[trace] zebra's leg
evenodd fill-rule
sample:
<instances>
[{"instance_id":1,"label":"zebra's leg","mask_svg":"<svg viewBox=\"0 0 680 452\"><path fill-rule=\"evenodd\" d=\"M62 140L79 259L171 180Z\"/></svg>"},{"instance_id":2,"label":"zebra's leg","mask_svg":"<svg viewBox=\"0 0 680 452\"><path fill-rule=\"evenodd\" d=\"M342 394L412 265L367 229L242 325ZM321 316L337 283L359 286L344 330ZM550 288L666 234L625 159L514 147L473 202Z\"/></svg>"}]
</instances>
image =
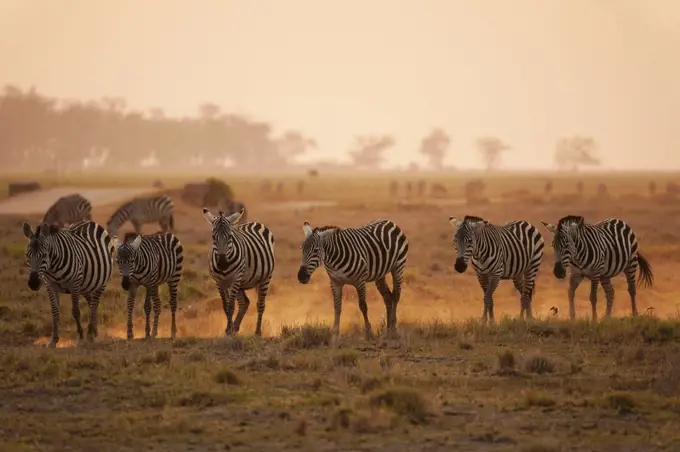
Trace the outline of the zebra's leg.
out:
<instances>
[{"instance_id":1,"label":"zebra's leg","mask_svg":"<svg viewBox=\"0 0 680 452\"><path fill-rule=\"evenodd\" d=\"M375 283L378 290L383 299L385 305L386 311L386 326L388 331L392 329L393 303L393 295L390 291L387 285L385 277L377 279Z\"/></svg>"},{"instance_id":2,"label":"zebra's leg","mask_svg":"<svg viewBox=\"0 0 680 452\"><path fill-rule=\"evenodd\" d=\"M334 303L334 318L333 331L335 335L339 335L340 321L341 314L342 308L342 292L344 284L331 280L331 289L333 297Z\"/></svg>"},{"instance_id":3,"label":"zebra's leg","mask_svg":"<svg viewBox=\"0 0 680 452\"><path fill-rule=\"evenodd\" d=\"M606 301L606 308L605 317L611 317L615 292L614 288L611 282L610 278L602 278L601 281L602 286L605 293Z\"/></svg>"},{"instance_id":4,"label":"zebra's leg","mask_svg":"<svg viewBox=\"0 0 680 452\"><path fill-rule=\"evenodd\" d=\"M636 285L635 287L636 280L637 262L635 265L631 265L623 271L626 278L628 291L630 297L632 313L632 316L637 316L638 312L636 302Z\"/></svg>"},{"instance_id":5,"label":"zebra's leg","mask_svg":"<svg viewBox=\"0 0 680 452\"><path fill-rule=\"evenodd\" d=\"M247 295L243 289L239 289L236 295L236 298L238 302L238 312L235 319L234 324L234 333L238 333L240 330L240 326L245 315L249 307L250 301Z\"/></svg>"},{"instance_id":6,"label":"zebra's leg","mask_svg":"<svg viewBox=\"0 0 680 452\"><path fill-rule=\"evenodd\" d=\"M583 279L583 275L576 273L572 271L569 282L568 294L570 320L574 320L576 316L575 311L575 304L574 300L576 291Z\"/></svg>"},{"instance_id":7,"label":"zebra's leg","mask_svg":"<svg viewBox=\"0 0 680 452\"><path fill-rule=\"evenodd\" d=\"M534 292L535 288L536 277L538 272L538 268L529 271L529 272L524 275L523 298L522 303L524 306L525 315L526 319L533 319L532 305Z\"/></svg>"},{"instance_id":8,"label":"zebra's leg","mask_svg":"<svg viewBox=\"0 0 680 452\"><path fill-rule=\"evenodd\" d=\"M373 339L373 335L371 325L369 321L368 314L368 309L366 299L366 286L363 282L355 286L356 287L359 303L359 307L362 313L364 319L365 325L365 334L366 340Z\"/></svg>"},{"instance_id":9,"label":"zebra's leg","mask_svg":"<svg viewBox=\"0 0 680 452\"><path fill-rule=\"evenodd\" d=\"M88 325L88 340L92 340L98 336L97 315L98 307L102 294L104 293L105 287L102 287L90 294L84 296L87 300L90 313L90 317Z\"/></svg>"},{"instance_id":10,"label":"zebra's leg","mask_svg":"<svg viewBox=\"0 0 680 452\"><path fill-rule=\"evenodd\" d=\"M133 313L136 295L137 290L137 286L133 286L128 290L127 309L127 339L131 341L134 337L133 332ZM147 295L148 298L148 292Z\"/></svg>"},{"instance_id":11,"label":"zebra's leg","mask_svg":"<svg viewBox=\"0 0 680 452\"><path fill-rule=\"evenodd\" d=\"M262 335L262 322L263 316L265 309L265 301L268 294L268 291L271 278L269 278L266 282L262 283L257 289L257 322L256 326L255 335L260 336Z\"/></svg>"},{"instance_id":12,"label":"zebra's leg","mask_svg":"<svg viewBox=\"0 0 680 452\"><path fill-rule=\"evenodd\" d=\"M175 339L177 330L176 325L176 313L178 304L177 300L178 294L178 288L177 283L170 283L168 284L170 299L171 320L170 335L171 339Z\"/></svg>"},{"instance_id":13,"label":"zebra's leg","mask_svg":"<svg viewBox=\"0 0 680 452\"><path fill-rule=\"evenodd\" d=\"M482 321L485 325L488 320L488 307L486 303L486 295L488 287L488 277L485 275L481 275L477 274L478 281L483 291L484 297L484 308L482 317Z\"/></svg>"},{"instance_id":14,"label":"zebra's leg","mask_svg":"<svg viewBox=\"0 0 680 452\"><path fill-rule=\"evenodd\" d=\"M485 309L488 313L490 324L493 326L495 323L494 309L493 300L493 295L500 281L500 277L498 276L494 275L489 278L487 287L485 291L484 299Z\"/></svg>"},{"instance_id":15,"label":"zebra's leg","mask_svg":"<svg viewBox=\"0 0 680 452\"><path fill-rule=\"evenodd\" d=\"M152 308L152 304L151 295L149 288L147 286L146 290L143 308L145 316L145 339L149 339L151 336L151 327L150 316Z\"/></svg>"},{"instance_id":16,"label":"zebra's leg","mask_svg":"<svg viewBox=\"0 0 680 452\"><path fill-rule=\"evenodd\" d=\"M391 273L393 282L392 301L392 317L391 315L392 326L391 324L392 329L396 329L397 319L397 307L401 297L404 267L402 266L397 268L393 269Z\"/></svg>"},{"instance_id":17,"label":"zebra's leg","mask_svg":"<svg viewBox=\"0 0 680 452\"><path fill-rule=\"evenodd\" d=\"M160 314L161 308L161 302L158 291L158 287L156 284L151 292L151 294L153 301L153 306L154 316L152 333L151 334L153 338L157 337L159 321Z\"/></svg>"},{"instance_id":18,"label":"zebra's leg","mask_svg":"<svg viewBox=\"0 0 680 452\"><path fill-rule=\"evenodd\" d=\"M525 306L524 283L523 277L521 275L514 278L513 282L515 289L519 292L520 298L520 307L521 305L520 314L520 319L524 318L525 312L526 311Z\"/></svg>"},{"instance_id":19,"label":"zebra's leg","mask_svg":"<svg viewBox=\"0 0 680 452\"><path fill-rule=\"evenodd\" d=\"M60 315L59 298L58 294L50 285L47 288L48 297L50 301L53 327L52 330L52 337L50 341L47 345L48 348L55 348L59 340L59 331Z\"/></svg>"},{"instance_id":20,"label":"zebra's leg","mask_svg":"<svg viewBox=\"0 0 680 452\"><path fill-rule=\"evenodd\" d=\"M80 317L81 317L81 313L79 304L80 298L79 294L73 290L72 295L72 316L76 323L77 331L79 339L82 340L84 336L81 322Z\"/></svg>"},{"instance_id":21,"label":"zebra's leg","mask_svg":"<svg viewBox=\"0 0 680 452\"><path fill-rule=\"evenodd\" d=\"M590 303L591 301L592 315L592 320L595 321L597 320L597 293L599 286L599 279L595 278L591 280L591 288L589 298Z\"/></svg>"},{"instance_id":22,"label":"zebra's leg","mask_svg":"<svg viewBox=\"0 0 680 452\"><path fill-rule=\"evenodd\" d=\"M237 296L240 289L240 281L234 281L225 292L226 296L227 326L225 330L225 334L230 336L235 333L235 324L233 320L233 316L235 308L235 301Z\"/></svg>"},{"instance_id":23,"label":"zebra's leg","mask_svg":"<svg viewBox=\"0 0 680 452\"><path fill-rule=\"evenodd\" d=\"M221 298L222 302L223 310L225 314L227 321L227 326L225 330L225 334L230 335L233 329L233 322L232 322L234 311L234 306L233 299L230 305L228 300L226 291L218 282L217 288Z\"/></svg>"}]
</instances>

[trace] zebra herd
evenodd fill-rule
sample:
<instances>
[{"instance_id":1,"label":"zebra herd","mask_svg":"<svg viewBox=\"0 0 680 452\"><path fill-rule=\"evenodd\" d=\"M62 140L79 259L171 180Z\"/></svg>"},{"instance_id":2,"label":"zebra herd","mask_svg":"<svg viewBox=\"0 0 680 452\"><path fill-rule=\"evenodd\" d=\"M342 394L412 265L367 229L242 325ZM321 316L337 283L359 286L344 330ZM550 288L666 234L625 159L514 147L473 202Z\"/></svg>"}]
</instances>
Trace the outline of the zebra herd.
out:
<instances>
[{"instance_id":1,"label":"zebra herd","mask_svg":"<svg viewBox=\"0 0 680 452\"><path fill-rule=\"evenodd\" d=\"M91 205L79 195L60 198L61 208L51 207L35 231L25 222L22 230L29 241L26 250L30 290L37 291L44 283L52 307L53 333L48 346L55 347L59 339L59 293L71 294L72 312L79 338L83 338L79 306L80 295L87 300L90 311L88 339L97 338L97 307L113 270L114 253L121 278L121 288L127 292L127 338L133 339L132 313L138 288L145 287L145 337L156 337L161 306L158 289L164 283L169 289L171 316L171 339L176 337L177 294L183 268L183 245L174 234L173 201L166 196L136 198L120 207L109 220L106 228L91 220ZM349 285L356 289L367 339L373 336L366 300L366 284L374 282L385 304L387 332L395 331L409 244L404 231L391 220L375 220L357 228L330 226L313 227L307 222L303 223L302 255L297 278L300 284L307 284L315 270L323 265L329 277L334 304L333 332L339 333L343 286ZM552 246L555 252L554 277L564 279L570 270L568 298L570 318L575 319L574 293L585 277L591 281L592 318L596 320L597 288L601 284L607 298L606 316L611 316L614 294L611 279L623 272L627 280L633 315L637 315L636 296L636 272L640 270L639 284L653 285L653 274L649 262L640 254L635 233L623 220L612 218L593 224L585 223L583 216L562 217L556 224L542 223L553 236ZM539 230L529 222L520 220L497 226L480 217L468 215L461 220L449 216L449 221L455 230L453 241L456 251L455 270L463 274L471 261L484 295L483 322L494 324L493 295L501 280L511 280L520 295L520 318L533 319L532 303L537 275L543 258L544 240ZM246 290L256 289L257 321L255 335L261 335L265 302L275 269L274 236L270 228L257 221L244 222L245 209L242 205L236 213L214 213L203 207L203 216L211 226L212 242L208 256L208 269L220 296L227 323L225 335L237 334L250 303ZM157 221L163 231L141 236L141 225ZM127 220L136 228L119 242L116 231ZM392 275L392 289L388 287L386 277ZM234 320L235 302L240 307ZM153 307L153 328L149 319Z\"/></svg>"}]
</instances>

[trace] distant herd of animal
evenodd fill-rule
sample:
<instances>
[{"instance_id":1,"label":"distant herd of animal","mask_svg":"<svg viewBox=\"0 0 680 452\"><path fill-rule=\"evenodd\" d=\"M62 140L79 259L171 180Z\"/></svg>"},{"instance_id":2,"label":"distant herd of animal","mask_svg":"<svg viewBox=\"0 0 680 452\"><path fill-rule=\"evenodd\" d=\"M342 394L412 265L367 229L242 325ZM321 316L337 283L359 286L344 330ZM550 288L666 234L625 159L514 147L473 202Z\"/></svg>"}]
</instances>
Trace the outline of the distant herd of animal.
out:
<instances>
[{"instance_id":1,"label":"distant herd of animal","mask_svg":"<svg viewBox=\"0 0 680 452\"><path fill-rule=\"evenodd\" d=\"M80 318L79 298L83 295L89 306L88 340L97 337L97 307L113 271L114 254L120 272L122 289L127 291L127 338L133 339L132 313L138 287L145 287L145 337L156 337L161 306L158 290L160 285L168 284L171 315L170 337L175 339L178 292L184 260L182 243L174 233L173 200L164 195L135 198L119 207L104 226L92 221L90 202L77 193L58 199L46 212L42 223L34 229L25 222L22 230L27 239L26 258L29 269L28 287L35 292L45 285L52 308L53 332L48 347L55 347L59 340L59 293L71 294L72 312L80 340L84 336ZM373 337L366 304L366 283L374 282L385 304L387 332L395 330L409 243L402 229L391 220L376 220L356 228L329 226L313 227L304 221L301 263L297 277L300 284L307 284L316 269L323 264L329 276L335 311L333 330L339 332L343 286L355 286L367 338ZM568 293L570 318L575 319L574 298L576 289L585 277L591 281L590 299L593 319L597 318L596 309L598 285L602 285L606 298L606 317L611 315L614 296L611 278L623 273L627 280L633 315L637 315L636 296L636 274L639 267L641 283L651 286L654 280L651 266L639 251L635 232L623 220L612 218L593 224L585 223L583 216L562 217L556 224L542 223L553 236L552 245L555 251L554 276L563 280L571 269ZM471 261L484 294L483 321L494 323L493 294L501 280L512 280L520 295L520 318L532 319L532 301L537 274L543 257L544 241L538 229L529 222L521 220L497 225L477 216L465 216L461 221L450 216L449 221L455 230L453 240L457 255L454 269L463 274ZM212 228L212 244L208 253L208 268L221 298L227 321L226 335L237 333L250 302L245 290L256 289L257 321L255 335L261 335L265 302L275 267L274 236L270 228L257 221L245 222L245 209L241 204L237 211L213 213L203 207L203 215ZM141 236L142 224L158 222L163 231ZM117 236L119 228L129 220L136 232L126 234L121 242ZM394 287L389 288L385 278L390 273ZM239 309L234 320L235 301ZM153 308L153 327L149 320Z\"/></svg>"}]
</instances>

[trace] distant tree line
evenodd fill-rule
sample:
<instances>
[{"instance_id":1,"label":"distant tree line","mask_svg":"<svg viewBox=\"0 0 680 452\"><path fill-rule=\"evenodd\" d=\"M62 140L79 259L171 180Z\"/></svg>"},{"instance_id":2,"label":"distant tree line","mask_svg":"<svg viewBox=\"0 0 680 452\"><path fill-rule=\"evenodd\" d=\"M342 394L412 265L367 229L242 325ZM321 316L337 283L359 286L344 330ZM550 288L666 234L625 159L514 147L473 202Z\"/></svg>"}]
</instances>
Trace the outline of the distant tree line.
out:
<instances>
[{"instance_id":1,"label":"distant tree line","mask_svg":"<svg viewBox=\"0 0 680 452\"><path fill-rule=\"evenodd\" d=\"M66 101L40 94L33 88L25 90L7 84L0 95L0 168L7 170L69 170L85 168L132 169L153 166L166 170L213 169L220 165L256 170L269 169L279 170L295 166L295 158L317 147L317 142L298 130L288 130L275 137L269 123L240 115L223 112L218 105L211 103L200 104L194 117L170 117L157 107L144 112L128 108L123 98L107 97L94 101ZM356 136L348 151L352 168L378 170L387 159L386 152L396 145L395 138L386 134ZM554 150L554 162L559 170L576 171L584 165L599 165L595 140L588 137L574 136L559 139ZM431 169L442 171L452 140L443 128L435 127L421 141L418 151ZM487 171L497 169L504 153L512 148L498 137L487 136L476 139L475 147ZM420 165L412 163L410 169L420 169Z\"/></svg>"},{"instance_id":2,"label":"distant tree line","mask_svg":"<svg viewBox=\"0 0 680 452\"><path fill-rule=\"evenodd\" d=\"M195 117L168 117L158 108L144 112L127 109L125 100L120 98L103 98L97 101L64 101L42 95L33 89L23 91L15 86L5 86L0 97L0 165L3 169L52 170L92 167L121 167L131 169L141 166L144 161L155 162L163 169L198 167L213 168L226 159L238 167L260 169L264 167L281 168L293 163L295 157L316 146L316 141L295 130L286 131L280 136L273 136L271 124L243 116L222 112L219 106L208 103L201 105Z\"/></svg>"}]
</instances>

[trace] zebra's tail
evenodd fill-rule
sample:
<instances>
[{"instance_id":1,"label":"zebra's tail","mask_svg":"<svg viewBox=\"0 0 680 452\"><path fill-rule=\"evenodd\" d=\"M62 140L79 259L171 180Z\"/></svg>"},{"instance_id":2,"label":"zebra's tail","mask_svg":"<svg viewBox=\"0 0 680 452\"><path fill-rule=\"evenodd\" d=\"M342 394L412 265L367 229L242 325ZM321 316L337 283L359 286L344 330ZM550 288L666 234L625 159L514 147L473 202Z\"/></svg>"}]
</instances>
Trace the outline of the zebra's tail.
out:
<instances>
[{"instance_id":1,"label":"zebra's tail","mask_svg":"<svg viewBox=\"0 0 680 452\"><path fill-rule=\"evenodd\" d=\"M638 262L640 273L640 277L638 281L638 286L651 287L653 283L654 277L653 272L651 266L649 262L642 254L638 253Z\"/></svg>"},{"instance_id":2,"label":"zebra's tail","mask_svg":"<svg viewBox=\"0 0 680 452\"><path fill-rule=\"evenodd\" d=\"M169 222L170 232L174 232L175 227L174 224L174 216L172 213L169 218Z\"/></svg>"}]
</instances>

